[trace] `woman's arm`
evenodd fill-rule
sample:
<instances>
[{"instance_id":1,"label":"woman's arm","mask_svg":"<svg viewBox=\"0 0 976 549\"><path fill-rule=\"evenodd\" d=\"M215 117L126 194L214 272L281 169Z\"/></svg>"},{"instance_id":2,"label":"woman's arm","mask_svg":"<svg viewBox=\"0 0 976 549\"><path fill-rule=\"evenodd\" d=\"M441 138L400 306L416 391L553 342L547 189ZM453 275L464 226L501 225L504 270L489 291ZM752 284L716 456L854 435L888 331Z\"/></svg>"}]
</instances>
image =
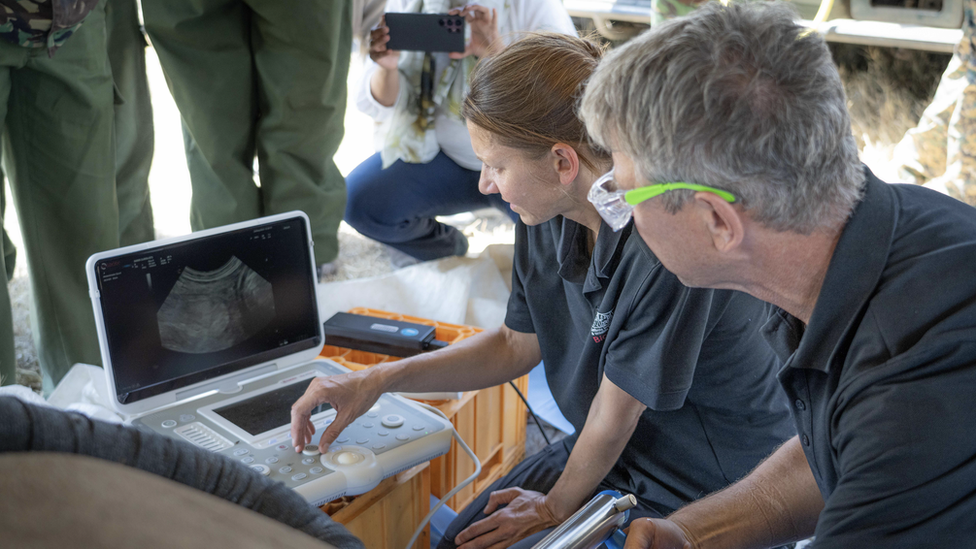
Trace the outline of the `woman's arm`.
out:
<instances>
[{"instance_id":1,"label":"woman's arm","mask_svg":"<svg viewBox=\"0 0 976 549\"><path fill-rule=\"evenodd\" d=\"M368 410L384 392L396 392L466 391L494 386L511 380L525 374L542 359L536 334L516 332L503 325L499 328L482 332L443 349L392 362L380 364L364 370L343 375L314 378L305 394L292 406L292 437L297 449L309 443L315 430L309 419L311 410L323 403L329 403L337 412L335 420L323 433L319 445L323 450L328 447L345 427Z\"/></svg>"},{"instance_id":2,"label":"woman's arm","mask_svg":"<svg viewBox=\"0 0 976 549\"><path fill-rule=\"evenodd\" d=\"M395 105L399 92L400 87L398 65L400 55L399 51L389 50L386 45L390 39L389 28L385 25L385 14L379 24L370 31L368 49L370 58L378 67L372 74L370 80L369 91L376 102L385 107L391 107Z\"/></svg>"}]
</instances>

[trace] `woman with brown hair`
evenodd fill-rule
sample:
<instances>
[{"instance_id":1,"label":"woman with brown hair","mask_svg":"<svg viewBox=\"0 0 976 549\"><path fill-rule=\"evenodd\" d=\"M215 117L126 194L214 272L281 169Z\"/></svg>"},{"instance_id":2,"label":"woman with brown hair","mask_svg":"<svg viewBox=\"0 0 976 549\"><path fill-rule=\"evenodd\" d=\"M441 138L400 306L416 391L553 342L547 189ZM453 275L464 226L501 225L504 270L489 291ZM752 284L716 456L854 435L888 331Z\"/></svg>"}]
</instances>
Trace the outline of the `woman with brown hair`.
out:
<instances>
[{"instance_id":1,"label":"woman with brown hair","mask_svg":"<svg viewBox=\"0 0 976 549\"><path fill-rule=\"evenodd\" d=\"M742 293L686 288L661 265L628 223L611 227L587 199L588 193L609 193L611 161L607 153L593 146L575 111L585 83L600 61L602 50L590 42L565 35L533 34L482 60L472 75L471 89L462 107L475 153L483 163L479 188L484 194L499 193L518 215L512 287L505 324L443 349L338 377L318 378L294 407L292 433L296 444L309 442L314 431L307 421L309 409L327 401L339 411L336 421L322 435L320 446L328 447L344 426L366 411L383 391L467 390L492 386L525 374L542 359L555 401L577 432L523 461L463 510L446 531L439 548L530 547L602 489L631 493L639 499L629 518L662 516L745 475L764 457L794 433L788 407L775 378L779 364L752 319L759 318L764 304Z\"/></svg>"}]
</instances>

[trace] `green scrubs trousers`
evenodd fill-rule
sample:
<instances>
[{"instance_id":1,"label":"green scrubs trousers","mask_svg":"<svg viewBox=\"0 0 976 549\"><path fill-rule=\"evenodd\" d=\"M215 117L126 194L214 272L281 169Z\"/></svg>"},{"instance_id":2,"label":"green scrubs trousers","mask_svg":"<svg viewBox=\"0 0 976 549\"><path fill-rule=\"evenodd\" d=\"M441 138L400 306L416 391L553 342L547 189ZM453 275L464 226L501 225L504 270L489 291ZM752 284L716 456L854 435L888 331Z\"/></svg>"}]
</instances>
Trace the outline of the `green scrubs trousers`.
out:
<instances>
[{"instance_id":1,"label":"green scrubs trousers","mask_svg":"<svg viewBox=\"0 0 976 549\"><path fill-rule=\"evenodd\" d=\"M24 48L0 40L0 118L4 126L4 162L23 234L33 293L32 326L42 372L44 393L49 393L74 362L101 363L85 272L85 262L92 253L117 247L119 226L114 180L115 164L113 137L113 82L107 54L104 1L92 11L83 24L51 58L45 48ZM13 383L15 371L10 301L6 285L0 285L0 371L5 383Z\"/></svg>"},{"instance_id":2,"label":"green scrubs trousers","mask_svg":"<svg viewBox=\"0 0 976 549\"><path fill-rule=\"evenodd\" d=\"M154 148L154 133L153 116L146 70L145 48L147 44L139 24L136 0L107 0L106 15L109 60L116 89L120 97L115 107L116 157L116 184L119 213L120 244L124 246L154 240L153 216L148 181Z\"/></svg>"},{"instance_id":3,"label":"green scrubs trousers","mask_svg":"<svg viewBox=\"0 0 976 549\"><path fill-rule=\"evenodd\" d=\"M352 43L351 0L142 0L146 29L158 54L171 91L183 118L187 161L192 183L191 227L197 230L293 210L304 210L311 222L317 264L333 261L338 253L337 231L345 206L345 183L332 158L343 137L343 120L346 102L346 82ZM260 187L254 181L254 158L258 159Z\"/></svg>"}]
</instances>

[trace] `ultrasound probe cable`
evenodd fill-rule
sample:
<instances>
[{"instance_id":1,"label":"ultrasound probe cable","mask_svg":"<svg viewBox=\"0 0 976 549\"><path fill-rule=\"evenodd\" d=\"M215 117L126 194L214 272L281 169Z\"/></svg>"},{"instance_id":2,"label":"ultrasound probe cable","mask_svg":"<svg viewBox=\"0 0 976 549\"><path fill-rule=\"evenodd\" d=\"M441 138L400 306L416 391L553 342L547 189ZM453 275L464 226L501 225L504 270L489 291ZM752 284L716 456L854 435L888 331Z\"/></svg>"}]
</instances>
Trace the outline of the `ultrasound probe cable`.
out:
<instances>
[{"instance_id":1,"label":"ultrasound probe cable","mask_svg":"<svg viewBox=\"0 0 976 549\"><path fill-rule=\"evenodd\" d=\"M446 494L434 505L415 531L405 549L411 549L427 524L443 504L462 489L472 482L480 475L482 468L480 461L475 454L467 445L456 430L452 428L452 433L459 446L468 454L475 464L475 470L472 475L466 479ZM437 414L445 419L448 419L445 414L436 408L424 403L417 402L415 403Z\"/></svg>"},{"instance_id":2,"label":"ultrasound probe cable","mask_svg":"<svg viewBox=\"0 0 976 549\"><path fill-rule=\"evenodd\" d=\"M514 383L513 381L509 381L510 386L514 389L517 394L526 406L527 410L534 420L548 446L551 442L547 435L543 426L539 419L533 411L526 398Z\"/></svg>"}]
</instances>

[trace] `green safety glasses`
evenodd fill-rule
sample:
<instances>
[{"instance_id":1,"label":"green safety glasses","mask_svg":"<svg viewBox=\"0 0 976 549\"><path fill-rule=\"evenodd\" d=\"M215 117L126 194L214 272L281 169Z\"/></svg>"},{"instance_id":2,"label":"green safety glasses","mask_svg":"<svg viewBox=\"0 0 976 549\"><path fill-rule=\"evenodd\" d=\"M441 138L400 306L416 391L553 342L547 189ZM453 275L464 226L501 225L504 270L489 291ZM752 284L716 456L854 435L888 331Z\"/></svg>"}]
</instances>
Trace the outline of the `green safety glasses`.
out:
<instances>
[{"instance_id":1,"label":"green safety glasses","mask_svg":"<svg viewBox=\"0 0 976 549\"><path fill-rule=\"evenodd\" d=\"M634 207L644 201L655 197L669 191L679 189L713 193L730 203L736 202L736 196L726 191L707 186L681 182L662 183L641 187L627 191L617 190L608 190L607 186L613 182L613 170L596 179L588 194L588 199L595 207L606 223L615 231L622 229L630 220Z\"/></svg>"}]
</instances>

